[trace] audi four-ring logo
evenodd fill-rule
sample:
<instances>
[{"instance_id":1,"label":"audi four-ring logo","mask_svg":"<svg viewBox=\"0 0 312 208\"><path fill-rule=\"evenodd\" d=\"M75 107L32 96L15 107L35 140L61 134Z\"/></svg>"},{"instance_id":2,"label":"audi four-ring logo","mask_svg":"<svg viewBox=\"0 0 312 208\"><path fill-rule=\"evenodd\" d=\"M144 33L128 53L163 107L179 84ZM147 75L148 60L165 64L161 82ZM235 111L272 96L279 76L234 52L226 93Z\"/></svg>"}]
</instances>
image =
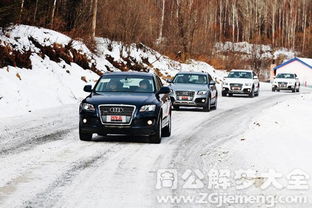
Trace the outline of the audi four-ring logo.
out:
<instances>
[{"instance_id":1,"label":"audi four-ring logo","mask_svg":"<svg viewBox=\"0 0 312 208\"><path fill-rule=\"evenodd\" d=\"M120 113L123 112L123 109L119 107L112 107L111 109L110 107L110 112L116 113Z\"/></svg>"}]
</instances>

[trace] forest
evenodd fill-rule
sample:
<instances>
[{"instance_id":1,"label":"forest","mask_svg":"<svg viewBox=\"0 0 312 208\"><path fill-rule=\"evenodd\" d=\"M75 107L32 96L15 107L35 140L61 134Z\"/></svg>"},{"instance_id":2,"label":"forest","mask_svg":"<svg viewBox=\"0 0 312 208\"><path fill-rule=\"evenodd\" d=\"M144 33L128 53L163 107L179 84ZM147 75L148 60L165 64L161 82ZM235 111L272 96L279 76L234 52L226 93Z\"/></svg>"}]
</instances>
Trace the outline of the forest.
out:
<instances>
[{"instance_id":1,"label":"forest","mask_svg":"<svg viewBox=\"0 0 312 208\"><path fill-rule=\"evenodd\" d=\"M92 41L95 36L103 37L127 43L143 43L173 58L179 56L183 60L204 56L211 57L213 46L218 42L241 42L245 41L251 43L272 45L274 47L283 47L295 50L307 57L312 57L312 0L307 0L0 0L0 27L4 28L11 24L25 24L45 27L62 32L74 38L79 38L92 45Z\"/></svg>"}]
</instances>

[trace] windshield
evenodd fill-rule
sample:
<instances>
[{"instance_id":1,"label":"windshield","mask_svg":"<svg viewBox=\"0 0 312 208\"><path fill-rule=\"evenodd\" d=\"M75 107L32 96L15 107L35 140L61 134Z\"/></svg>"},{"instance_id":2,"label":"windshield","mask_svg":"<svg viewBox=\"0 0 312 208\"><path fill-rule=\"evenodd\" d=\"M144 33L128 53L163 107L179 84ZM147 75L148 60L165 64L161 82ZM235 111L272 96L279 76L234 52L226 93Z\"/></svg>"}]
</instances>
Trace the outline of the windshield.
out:
<instances>
[{"instance_id":1,"label":"windshield","mask_svg":"<svg viewBox=\"0 0 312 208\"><path fill-rule=\"evenodd\" d=\"M133 76L129 76L123 75L118 76L114 75L116 76L106 76L102 77L100 81L98 83L95 88L95 92L132 92L151 93L155 91L155 89L153 79L152 77Z\"/></svg>"},{"instance_id":2,"label":"windshield","mask_svg":"<svg viewBox=\"0 0 312 208\"><path fill-rule=\"evenodd\" d=\"M190 84L208 84L207 76L206 75L190 74L180 74L176 75L173 81L173 83L177 83Z\"/></svg>"},{"instance_id":3,"label":"windshield","mask_svg":"<svg viewBox=\"0 0 312 208\"><path fill-rule=\"evenodd\" d=\"M277 78L288 79L294 79L295 78L294 74L279 74L275 77Z\"/></svg>"},{"instance_id":4,"label":"windshield","mask_svg":"<svg viewBox=\"0 0 312 208\"><path fill-rule=\"evenodd\" d=\"M250 72L237 71L233 71L229 73L228 78L241 78L248 79L252 79L252 73Z\"/></svg>"}]
</instances>

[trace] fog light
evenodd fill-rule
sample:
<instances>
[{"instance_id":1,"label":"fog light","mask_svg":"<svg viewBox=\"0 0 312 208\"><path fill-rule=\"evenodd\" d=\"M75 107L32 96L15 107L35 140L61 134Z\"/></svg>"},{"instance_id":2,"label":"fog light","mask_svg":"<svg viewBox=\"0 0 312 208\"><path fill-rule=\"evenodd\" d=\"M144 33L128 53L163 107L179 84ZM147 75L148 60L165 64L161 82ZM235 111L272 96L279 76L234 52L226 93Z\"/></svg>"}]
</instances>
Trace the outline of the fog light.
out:
<instances>
[{"instance_id":1,"label":"fog light","mask_svg":"<svg viewBox=\"0 0 312 208\"><path fill-rule=\"evenodd\" d=\"M205 101L205 99L202 99L203 104Z\"/></svg>"},{"instance_id":2,"label":"fog light","mask_svg":"<svg viewBox=\"0 0 312 208\"><path fill-rule=\"evenodd\" d=\"M87 119L83 119L83 123L87 123Z\"/></svg>"},{"instance_id":3,"label":"fog light","mask_svg":"<svg viewBox=\"0 0 312 208\"><path fill-rule=\"evenodd\" d=\"M147 123L148 125L152 125L153 123L153 121L152 120L148 120Z\"/></svg>"}]
</instances>

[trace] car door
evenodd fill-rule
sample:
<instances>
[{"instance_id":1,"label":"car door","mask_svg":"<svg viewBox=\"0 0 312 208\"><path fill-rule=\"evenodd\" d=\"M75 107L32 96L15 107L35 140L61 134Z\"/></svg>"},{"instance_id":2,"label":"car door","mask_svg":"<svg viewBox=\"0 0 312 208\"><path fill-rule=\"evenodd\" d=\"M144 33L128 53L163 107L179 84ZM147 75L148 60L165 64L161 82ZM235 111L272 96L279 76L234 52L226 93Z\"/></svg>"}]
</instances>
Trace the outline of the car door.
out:
<instances>
[{"instance_id":1,"label":"car door","mask_svg":"<svg viewBox=\"0 0 312 208\"><path fill-rule=\"evenodd\" d=\"M161 94L159 97L160 103L161 101L161 106L163 114L162 115L162 119L164 120L163 125L166 125L168 116L170 114L171 106L170 96L167 94ZM161 90L160 89L163 85L159 77L157 75L156 77L156 82L157 90Z\"/></svg>"},{"instance_id":2,"label":"car door","mask_svg":"<svg viewBox=\"0 0 312 208\"><path fill-rule=\"evenodd\" d=\"M299 85L300 87L300 82L298 77L296 73L295 75L295 81L298 87Z\"/></svg>"},{"instance_id":3,"label":"car door","mask_svg":"<svg viewBox=\"0 0 312 208\"><path fill-rule=\"evenodd\" d=\"M259 90L259 83L260 83L257 75L254 71L253 74L253 81L254 79L253 83L254 81L255 91L257 91Z\"/></svg>"},{"instance_id":4,"label":"car door","mask_svg":"<svg viewBox=\"0 0 312 208\"><path fill-rule=\"evenodd\" d=\"M209 87L211 95L211 99L213 100L210 100L214 103L216 101L217 97L217 90L216 85L210 85L209 83ZM214 81L211 76L211 75L208 74L208 78L210 84L211 81Z\"/></svg>"}]
</instances>

